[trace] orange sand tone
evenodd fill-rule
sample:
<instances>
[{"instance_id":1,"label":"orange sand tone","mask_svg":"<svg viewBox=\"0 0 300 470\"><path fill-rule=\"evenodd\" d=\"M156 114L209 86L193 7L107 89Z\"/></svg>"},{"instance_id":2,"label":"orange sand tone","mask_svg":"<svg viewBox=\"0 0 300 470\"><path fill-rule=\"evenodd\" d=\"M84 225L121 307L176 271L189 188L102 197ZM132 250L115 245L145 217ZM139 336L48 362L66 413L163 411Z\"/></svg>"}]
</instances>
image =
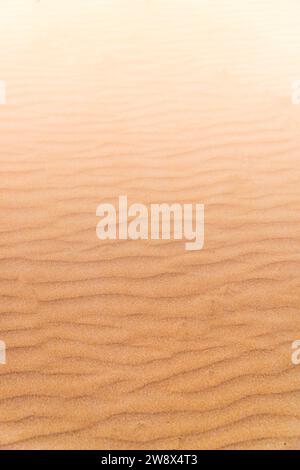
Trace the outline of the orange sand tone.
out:
<instances>
[{"instance_id":1,"label":"orange sand tone","mask_svg":"<svg viewBox=\"0 0 300 470\"><path fill-rule=\"evenodd\" d=\"M300 3L290 0L74 0L0 0L0 79L7 82L7 104L0 107L0 295L0 337L7 345L7 365L0 365L0 449L279 449L300 448L300 367L291 365L291 343L300 336L300 107L291 104L291 82L300 77ZM153 203L205 203L205 250L186 253L182 241L101 241L96 238L96 208L102 201L115 203L119 195L126 194L130 202Z\"/></svg>"}]
</instances>

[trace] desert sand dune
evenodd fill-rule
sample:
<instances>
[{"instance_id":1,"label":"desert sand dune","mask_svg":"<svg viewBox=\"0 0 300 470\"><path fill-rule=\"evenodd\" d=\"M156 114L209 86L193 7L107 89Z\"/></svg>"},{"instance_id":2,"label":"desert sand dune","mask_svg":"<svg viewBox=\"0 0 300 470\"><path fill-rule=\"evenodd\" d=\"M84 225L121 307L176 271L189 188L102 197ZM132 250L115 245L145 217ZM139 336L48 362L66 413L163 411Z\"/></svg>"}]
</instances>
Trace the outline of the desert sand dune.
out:
<instances>
[{"instance_id":1,"label":"desert sand dune","mask_svg":"<svg viewBox=\"0 0 300 470\"><path fill-rule=\"evenodd\" d=\"M74 0L0 1L0 79L6 81L7 105L0 105L0 266L0 339L6 342L7 364L0 366L0 449L277 449L300 448L300 367L291 364L292 342L300 338L300 107L291 103L291 82L300 77L300 4L291 0L209 0ZM103 202L115 203L122 193L133 203L205 203L205 246L202 251L185 252L183 240L98 240L96 236L96 207Z\"/></svg>"}]
</instances>

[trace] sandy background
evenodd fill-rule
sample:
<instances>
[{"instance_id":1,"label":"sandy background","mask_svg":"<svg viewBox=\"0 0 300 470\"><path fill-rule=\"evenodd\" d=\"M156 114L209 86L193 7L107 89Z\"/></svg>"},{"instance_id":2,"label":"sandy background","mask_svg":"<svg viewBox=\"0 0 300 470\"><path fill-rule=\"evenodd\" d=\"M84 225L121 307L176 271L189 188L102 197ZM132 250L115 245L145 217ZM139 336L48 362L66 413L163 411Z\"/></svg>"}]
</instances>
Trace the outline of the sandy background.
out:
<instances>
[{"instance_id":1,"label":"sandy background","mask_svg":"<svg viewBox=\"0 0 300 470\"><path fill-rule=\"evenodd\" d=\"M0 448L5 449L84 448L117 449L300 448L300 367L291 365L291 343L300 337L300 133L300 107L291 104L291 82L300 77L300 2L290 0L0 0L0 79L7 83L7 104L0 107L0 338L7 344L7 365L0 365ZM130 203L203 202L206 208L205 249L198 252L185 252L182 241L99 241L96 237L96 206L102 202L116 202L119 195L127 193Z\"/></svg>"}]
</instances>

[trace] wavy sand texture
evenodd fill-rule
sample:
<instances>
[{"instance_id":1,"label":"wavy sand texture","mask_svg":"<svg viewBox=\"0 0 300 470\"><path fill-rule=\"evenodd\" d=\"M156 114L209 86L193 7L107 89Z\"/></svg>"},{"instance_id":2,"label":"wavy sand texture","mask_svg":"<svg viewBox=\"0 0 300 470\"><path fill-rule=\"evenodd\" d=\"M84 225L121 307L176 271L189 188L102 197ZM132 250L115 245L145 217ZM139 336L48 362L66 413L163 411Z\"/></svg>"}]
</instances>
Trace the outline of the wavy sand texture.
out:
<instances>
[{"instance_id":1,"label":"wavy sand texture","mask_svg":"<svg viewBox=\"0 0 300 470\"><path fill-rule=\"evenodd\" d=\"M106 449L205 448L300 448L300 367L291 365L291 343L300 337L300 136L300 106L291 105L291 82L300 76L300 3L290 0L62 0L0 0L0 78L7 83L7 104L0 107L0 295L0 338L7 344L7 365L0 365L0 445L1 449L87 448ZM206 207L205 249L197 252L185 252L183 241L99 241L95 235L97 205L103 201L116 202L119 194L127 194L131 203L202 202Z\"/></svg>"}]
</instances>

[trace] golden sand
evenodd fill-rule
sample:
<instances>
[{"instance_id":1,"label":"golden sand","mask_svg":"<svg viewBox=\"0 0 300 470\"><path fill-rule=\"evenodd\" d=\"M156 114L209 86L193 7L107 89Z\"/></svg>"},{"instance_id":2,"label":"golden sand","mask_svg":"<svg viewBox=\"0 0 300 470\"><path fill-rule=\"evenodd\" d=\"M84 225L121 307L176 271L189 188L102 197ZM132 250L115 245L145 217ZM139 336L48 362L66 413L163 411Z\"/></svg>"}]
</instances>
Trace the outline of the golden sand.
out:
<instances>
[{"instance_id":1,"label":"golden sand","mask_svg":"<svg viewBox=\"0 0 300 470\"><path fill-rule=\"evenodd\" d=\"M291 103L291 83L300 77L300 3L292 0L79 0L0 0L0 79L6 82L7 104L0 106L0 339L7 344L7 364L0 366L0 448L5 449L123 449L300 448L300 366L291 365L292 342L300 337L300 107ZM185 252L181 240L101 240L96 239L96 207L103 201L114 203L124 193L131 203L205 203L205 245L203 251Z\"/></svg>"}]
</instances>

